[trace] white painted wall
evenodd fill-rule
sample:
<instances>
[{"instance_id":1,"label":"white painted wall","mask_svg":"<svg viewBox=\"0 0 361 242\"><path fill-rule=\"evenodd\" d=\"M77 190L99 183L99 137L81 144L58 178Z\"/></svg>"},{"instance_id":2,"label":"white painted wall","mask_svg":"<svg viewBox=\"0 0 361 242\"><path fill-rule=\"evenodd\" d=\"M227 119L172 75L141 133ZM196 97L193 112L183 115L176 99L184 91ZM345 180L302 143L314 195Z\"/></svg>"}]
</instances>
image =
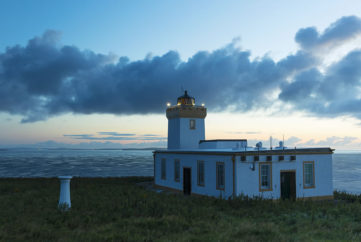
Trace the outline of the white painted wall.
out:
<instances>
[{"instance_id":1,"label":"white painted wall","mask_svg":"<svg viewBox=\"0 0 361 242\"><path fill-rule=\"evenodd\" d=\"M285 156L285 160L280 162L278 160L278 156L273 156L272 167L272 191L267 191L259 192L259 162L255 162L255 170L253 171L249 168L253 160L253 156L247 156L247 162L241 162L239 157L236 158L236 168L237 166L236 183L237 195L243 194L250 196L258 196L275 199L280 198L281 193L280 188L280 174L281 170L296 170L296 196L299 198L317 196L329 196L333 195L332 172L332 154L319 154L315 155L296 155L296 161L290 161L290 156ZM309 188L305 189L303 185L303 161L314 161L315 169L315 188ZM266 156L260 156L260 162L266 162Z\"/></svg>"},{"instance_id":2,"label":"white painted wall","mask_svg":"<svg viewBox=\"0 0 361 242\"><path fill-rule=\"evenodd\" d=\"M200 118L173 118L168 120L168 149L198 149L199 145L199 141L205 139L205 124L204 119ZM195 120L196 124L196 129L190 129L190 123L189 125L191 119Z\"/></svg>"},{"instance_id":3,"label":"white painted wall","mask_svg":"<svg viewBox=\"0 0 361 242\"><path fill-rule=\"evenodd\" d=\"M233 184L232 175L233 171L232 164L232 156L206 155L180 154L162 153L157 153L155 159L155 184L157 185L164 186L181 191L183 191L183 167L191 167L191 179L192 193L210 196L227 198L232 195L233 189ZM216 190L216 162L224 162L225 166L225 190ZM203 160L205 168L205 186L198 186L197 181L197 160ZM174 159L180 159L180 181L176 182L174 179ZM166 157L166 180L161 180L161 159Z\"/></svg>"},{"instance_id":4,"label":"white painted wall","mask_svg":"<svg viewBox=\"0 0 361 242\"><path fill-rule=\"evenodd\" d=\"M199 146L200 149L236 149L243 150L241 149L247 147L247 142L246 140L242 141L223 141L220 140L216 141L209 141L200 143Z\"/></svg>"},{"instance_id":5,"label":"white painted wall","mask_svg":"<svg viewBox=\"0 0 361 242\"><path fill-rule=\"evenodd\" d=\"M296 161L290 161L290 156L285 154L284 161L278 161L278 156L273 156L272 167L272 191L259 192L259 163L266 162L266 156L260 156L260 161L255 163L255 167L254 172L251 168L253 161L253 156L247 156L247 162L240 161L240 156L236 156L235 189L237 195L259 196L264 198L275 199L279 199L281 194L280 187L280 172L288 170L296 170L296 197L303 198L317 196L329 196L333 195L332 173L332 154L326 154L324 155L296 155ZM183 191L183 167L190 167L192 172L191 179L192 193L225 198L232 196L233 188L233 172L232 155L209 155L187 154L157 153L155 161L155 184ZM314 161L315 167L315 188L309 188L305 189L303 186L303 161ZM216 190L216 162L224 162L225 166L225 190ZM197 181L197 160L203 160L205 167L205 186L198 186ZM180 182L174 180L174 159L180 159ZM161 180L161 159L166 158L166 180Z\"/></svg>"}]
</instances>

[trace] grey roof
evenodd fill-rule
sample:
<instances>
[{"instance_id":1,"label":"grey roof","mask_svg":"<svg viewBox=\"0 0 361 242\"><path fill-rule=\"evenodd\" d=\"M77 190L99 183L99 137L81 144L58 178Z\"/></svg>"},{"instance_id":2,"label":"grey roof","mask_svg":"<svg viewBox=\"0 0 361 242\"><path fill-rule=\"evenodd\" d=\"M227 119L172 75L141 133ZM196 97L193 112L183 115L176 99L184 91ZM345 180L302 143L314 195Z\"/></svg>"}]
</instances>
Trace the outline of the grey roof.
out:
<instances>
[{"instance_id":1,"label":"grey roof","mask_svg":"<svg viewBox=\"0 0 361 242\"><path fill-rule=\"evenodd\" d=\"M165 150L156 150L152 152L157 153L163 153L186 154L196 154L203 155L201 154L218 155L291 155L314 154L332 154L334 150L328 147L322 148L311 148L289 149L283 149L269 150L271 149L263 150L254 150L250 151L250 150L243 151L239 149L235 150L231 149L193 149L185 150L181 149Z\"/></svg>"},{"instance_id":2,"label":"grey roof","mask_svg":"<svg viewBox=\"0 0 361 242\"><path fill-rule=\"evenodd\" d=\"M239 141L239 142L243 141L247 141L247 139L214 139L212 140L200 140L199 143L208 142L219 142L217 141L226 142L235 142Z\"/></svg>"}]
</instances>

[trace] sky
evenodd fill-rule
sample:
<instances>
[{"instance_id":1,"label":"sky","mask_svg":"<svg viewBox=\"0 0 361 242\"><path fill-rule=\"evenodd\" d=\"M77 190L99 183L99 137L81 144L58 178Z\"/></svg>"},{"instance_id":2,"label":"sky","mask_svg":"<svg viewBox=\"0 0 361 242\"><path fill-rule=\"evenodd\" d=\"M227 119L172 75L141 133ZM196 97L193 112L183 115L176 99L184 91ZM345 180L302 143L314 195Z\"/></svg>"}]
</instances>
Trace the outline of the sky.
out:
<instances>
[{"instance_id":1,"label":"sky","mask_svg":"<svg viewBox=\"0 0 361 242\"><path fill-rule=\"evenodd\" d=\"M196 104L205 103L208 113L206 120L206 139L248 138L250 146L261 140L267 147L271 135L275 142L284 139L287 147L329 147L341 150L361 150L361 3L357 1L133 1L6 1L0 1L0 147L61 147L88 148L165 147L167 140L167 120L165 116L166 102L174 103L185 89L196 98Z\"/></svg>"}]
</instances>

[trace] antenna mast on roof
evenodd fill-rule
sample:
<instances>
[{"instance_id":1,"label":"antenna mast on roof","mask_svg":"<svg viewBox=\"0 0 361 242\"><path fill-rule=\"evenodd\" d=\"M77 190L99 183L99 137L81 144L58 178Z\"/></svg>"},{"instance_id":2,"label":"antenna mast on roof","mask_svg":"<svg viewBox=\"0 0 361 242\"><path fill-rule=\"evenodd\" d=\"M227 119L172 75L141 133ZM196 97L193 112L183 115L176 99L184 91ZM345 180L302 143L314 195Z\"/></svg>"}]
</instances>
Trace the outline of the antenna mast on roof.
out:
<instances>
[{"instance_id":1,"label":"antenna mast on roof","mask_svg":"<svg viewBox=\"0 0 361 242\"><path fill-rule=\"evenodd\" d=\"M270 136L270 150L272 150L272 136Z\"/></svg>"}]
</instances>

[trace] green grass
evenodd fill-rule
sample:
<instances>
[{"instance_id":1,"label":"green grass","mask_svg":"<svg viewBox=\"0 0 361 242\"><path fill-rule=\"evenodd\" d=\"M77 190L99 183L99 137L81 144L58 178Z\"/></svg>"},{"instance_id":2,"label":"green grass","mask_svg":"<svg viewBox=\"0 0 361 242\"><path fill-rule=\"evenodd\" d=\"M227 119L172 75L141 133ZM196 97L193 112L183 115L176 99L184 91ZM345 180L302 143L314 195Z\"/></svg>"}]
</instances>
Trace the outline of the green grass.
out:
<instances>
[{"instance_id":1,"label":"green grass","mask_svg":"<svg viewBox=\"0 0 361 242\"><path fill-rule=\"evenodd\" d=\"M0 241L233 241L237 240L252 241L290 241L329 240L342 241L361 240L361 196L351 195L344 193L335 193L336 202L330 201L317 202L307 201L272 201L243 197L230 200L223 200L205 197L187 197L177 194L158 193L146 190L135 183L145 181L150 181L152 178L74 178L71 182L71 193L72 209L67 212L60 212L57 207L60 186L58 179L0 179Z\"/></svg>"}]
</instances>

